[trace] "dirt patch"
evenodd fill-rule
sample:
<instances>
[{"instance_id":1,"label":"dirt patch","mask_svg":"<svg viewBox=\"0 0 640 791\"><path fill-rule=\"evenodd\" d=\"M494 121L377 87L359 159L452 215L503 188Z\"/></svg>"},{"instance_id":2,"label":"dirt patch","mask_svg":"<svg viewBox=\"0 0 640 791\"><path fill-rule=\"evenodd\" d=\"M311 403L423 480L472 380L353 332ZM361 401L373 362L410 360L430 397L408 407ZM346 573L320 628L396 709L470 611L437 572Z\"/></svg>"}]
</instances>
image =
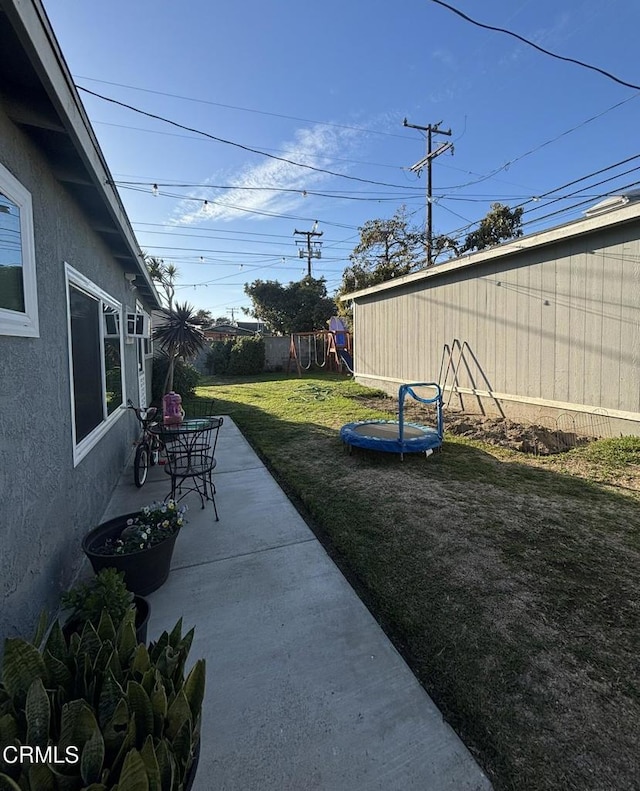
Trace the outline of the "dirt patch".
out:
<instances>
[{"instance_id":1,"label":"dirt patch","mask_svg":"<svg viewBox=\"0 0 640 791\"><path fill-rule=\"evenodd\" d=\"M505 418L490 418L482 416L454 415L447 418L445 431L459 436L482 441L521 452L545 456L563 452L587 443L593 441L596 437L584 437L571 432L551 429L542 425L532 424L524 425Z\"/></svg>"},{"instance_id":2,"label":"dirt patch","mask_svg":"<svg viewBox=\"0 0 640 791\"><path fill-rule=\"evenodd\" d=\"M536 424L524 424L502 417L491 417L453 412L445 416L445 433L463 437L510 449L519 452L544 456L561 453L595 440L595 437L589 437ZM408 421L433 425L435 421L434 410L422 404L405 402L405 416ZM390 398L364 398L359 400L369 408L389 413L390 419L397 418L397 401Z\"/></svg>"}]
</instances>

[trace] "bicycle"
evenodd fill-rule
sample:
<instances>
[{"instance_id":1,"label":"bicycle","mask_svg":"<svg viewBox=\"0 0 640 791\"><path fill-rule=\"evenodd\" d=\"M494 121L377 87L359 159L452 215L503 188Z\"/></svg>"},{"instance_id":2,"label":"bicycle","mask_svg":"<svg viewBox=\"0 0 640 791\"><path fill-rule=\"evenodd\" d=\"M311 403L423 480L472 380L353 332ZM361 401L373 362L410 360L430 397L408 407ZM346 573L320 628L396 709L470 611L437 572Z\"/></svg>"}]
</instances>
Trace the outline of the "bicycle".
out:
<instances>
[{"instance_id":1,"label":"bicycle","mask_svg":"<svg viewBox=\"0 0 640 791\"><path fill-rule=\"evenodd\" d=\"M158 411L155 407L143 408L135 407L130 398L127 403L127 407L133 410L142 428L142 434L137 444L134 462L134 480L136 487L141 488L147 480L149 467L158 464L163 445L160 439L150 430L152 426L157 425L156 416Z\"/></svg>"}]
</instances>

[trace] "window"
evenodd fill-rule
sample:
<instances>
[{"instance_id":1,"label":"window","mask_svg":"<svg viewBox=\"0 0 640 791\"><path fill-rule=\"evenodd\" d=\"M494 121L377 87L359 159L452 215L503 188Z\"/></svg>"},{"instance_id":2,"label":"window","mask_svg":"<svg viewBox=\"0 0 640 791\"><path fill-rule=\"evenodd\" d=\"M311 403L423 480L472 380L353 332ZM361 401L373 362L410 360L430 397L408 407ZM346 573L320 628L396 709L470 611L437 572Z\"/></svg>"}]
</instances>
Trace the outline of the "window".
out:
<instances>
[{"instance_id":1,"label":"window","mask_svg":"<svg viewBox=\"0 0 640 791\"><path fill-rule=\"evenodd\" d=\"M0 334L30 337L39 337L36 276L31 195L4 166L0 165Z\"/></svg>"},{"instance_id":2,"label":"window","mask_svg":"<svg viewBox=\"0 0 640 791\"><path fill-rule=\"evenodd\" d=\"M72 387L74 458L76 465L103 435L119 414L118 408L124 403L124 391L122 313L121 305L70 266L66 264L69 331L70 370Z\"/></svg>"}]
</instances>

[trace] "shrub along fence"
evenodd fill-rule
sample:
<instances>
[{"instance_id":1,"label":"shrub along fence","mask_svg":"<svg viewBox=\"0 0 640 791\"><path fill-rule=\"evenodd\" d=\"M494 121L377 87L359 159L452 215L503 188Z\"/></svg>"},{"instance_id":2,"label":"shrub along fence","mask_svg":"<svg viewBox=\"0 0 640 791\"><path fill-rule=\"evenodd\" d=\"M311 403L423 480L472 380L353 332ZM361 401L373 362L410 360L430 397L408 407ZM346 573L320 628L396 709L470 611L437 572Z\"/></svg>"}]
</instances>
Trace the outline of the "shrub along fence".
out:
<instances>
[{"instance_id":1,"label":"shrub along fence","mask_svg":"<svg viewBox=\"0 0 640 791\"><path fill-rule=\"evenodd\" d=\"M265 340L260 335L250 337L242 337L212 342L206 357L205 366L207 373L222 375L248 375L262 373L265 368Z\"/></svg>"}]
</instances>

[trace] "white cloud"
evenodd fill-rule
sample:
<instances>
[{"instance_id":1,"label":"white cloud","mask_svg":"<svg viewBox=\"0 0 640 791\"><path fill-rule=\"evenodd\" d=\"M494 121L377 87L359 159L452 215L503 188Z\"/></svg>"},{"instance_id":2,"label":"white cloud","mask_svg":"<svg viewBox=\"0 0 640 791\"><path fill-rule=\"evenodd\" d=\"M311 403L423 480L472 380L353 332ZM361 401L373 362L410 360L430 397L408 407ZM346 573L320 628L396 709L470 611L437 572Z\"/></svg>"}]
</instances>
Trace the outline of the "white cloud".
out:
<instances>
[{"instance_id":1,"label":"white cloud","mask_svg":"<svg viewBox=\"0 0 640 791\"><path fill-rule=\"evenodd\" d=\"M431 57L446 67L452 69L457 66L457 62L450 50L441 47L432 51L431 53Z\"/></svg>"},{"instance_id":2,"label":"white cloud","mask_svg":"<svg viewBox=\"0 0 640 791\"><path fill-rule=\"evenodd\" d=\"M204 190L194 196L208 201L207 205L194 206L194 201L183 201L176 210L173 219L176 224L189 224L206 219L223 221L246 217L260 218L261 214L253 214L249 212L261 212L277 214L288 213L304 202L304 191L319 187L335 177L275 159L267 159L255 166L247 166L234 175L227 175L224 179L238 187L276 187L282 189L296 190L295 193L263 190L231 189L222 191ZM277 153L278 157L336 172L345 172L347 168L344 162L336 163L331 161L332 156L346 156L355 146L358 133L351 129L318 125L297 130L292 141L285 143ZM217 177L211 177L208 181L215 183Z\"/></svg>"}]
</instances>

